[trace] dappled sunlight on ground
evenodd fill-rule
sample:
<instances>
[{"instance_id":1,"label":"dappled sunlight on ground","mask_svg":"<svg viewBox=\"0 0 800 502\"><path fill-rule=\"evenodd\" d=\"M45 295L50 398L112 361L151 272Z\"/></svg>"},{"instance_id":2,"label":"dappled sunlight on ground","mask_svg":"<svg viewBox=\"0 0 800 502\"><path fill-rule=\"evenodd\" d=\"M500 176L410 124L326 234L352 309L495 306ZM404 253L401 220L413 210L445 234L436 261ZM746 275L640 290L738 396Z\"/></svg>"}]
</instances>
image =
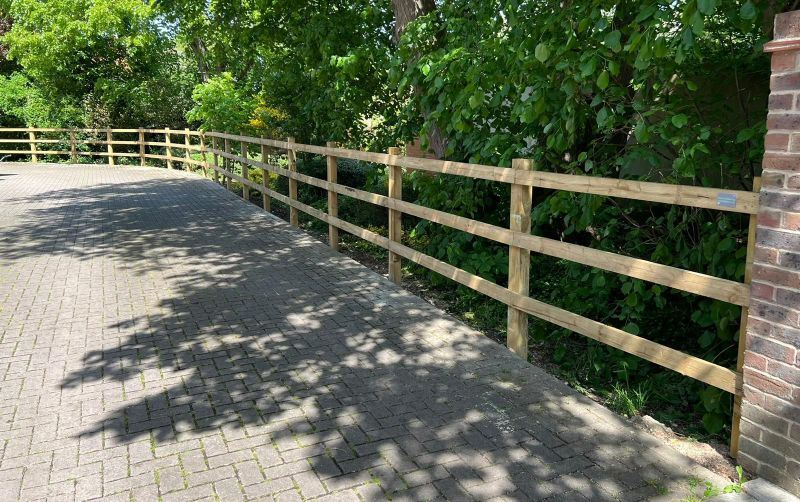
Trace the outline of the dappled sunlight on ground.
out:
<instances>
[{"instance_id":1,"label":"dappled sunlight on ground","mask_svg":"<svg viewBox=\"0 0 800 502\"><path fill-rule=\"evenodd\" d=\"M691 475L720 484L724 481L676 453L616 415L430 305L282 221L243 202L211 182L186 173L153 168L0 165L0 240L0 371L4 380L0 392L0 488L23 499L115 496L121 499L270 499L329 498L333 500L513 499L634 500L663 496L671 500L686 494Z\"/></svg>"}]
</instances>

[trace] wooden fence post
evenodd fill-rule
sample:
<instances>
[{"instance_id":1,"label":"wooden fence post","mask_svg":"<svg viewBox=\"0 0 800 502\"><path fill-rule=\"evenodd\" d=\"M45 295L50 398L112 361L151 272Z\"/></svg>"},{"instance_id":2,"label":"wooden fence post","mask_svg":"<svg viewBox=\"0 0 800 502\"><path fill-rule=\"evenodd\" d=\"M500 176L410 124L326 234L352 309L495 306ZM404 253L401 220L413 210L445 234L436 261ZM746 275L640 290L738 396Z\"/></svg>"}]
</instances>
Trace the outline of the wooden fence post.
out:
<instances>
[{"instance_id":1,"label":"wooden fence post","mask_svg":"<svg viewBox=\"0 0 800 502\"><path fill-rule=\"evenodd\" d=\"M402 200L402 168L393 164L393 160L390 160L389 168L388 187L388 196L393 199ZM390 245L392 242L401 243L402 235L402 215L401 211L394 209L389 209L389 235ZM388 264L389 274L389 279L397 284L401 284L402 278L402 264L400 255L390 251ZM392 147L388 149L388 154L392 156L399 156L401 152L399 147Z\"/></svg>"},{"instance_id":2,"label":"wooden fence post","mask_svg":"<svg viewBox=\"0 0 800 502\"><path fill-rule=\"evenodd\" d=\"M270 195L266 191L269 187L269 172L266 168L262 168L262 185L263 189L262 194L262 199L263 209L268 212L272 211L271 210L271 199ZM268 161L267 147L265 144L261 144L261 162L267 165ZM260 138L264 139L263 134Z\"/></svg>"},{"instance_id":3,"label":"wooden fence post","mask_svg":"<svg viewBox=\"0 0 800 502\"><path fill-rule=\"evenodd\" d=\"M242 172L242 177L247 181L249 181L249 167L247 162L241 162ZM246 183L242 183L243 188L242 197L245 201L249 202L250 198L250 190ZM241 143L241 150L240 154L244 159L248 159L248 146L243 140Z\"/></svg>"},{"instance_id":4,"label":"wooden fence post","mask_svg":"<svg viewBox=\"0 0 800 502\"><path fill-rule=\"evenodd\" d=\"M169 170L174 168L172 160L171 136L170 129L165 127L165 140L166 148L167 166Z\"/></svg>"},{"instance_id":5,"label":"wooden fence post","mask_svg":"<svg viewBox=\"0 0 800 502\"><path fill-rule=\"evenodd\" d=\"M113 143L113 133L111 129L106 129L107 147L107 151L108 155L107 156L109 165L113 166L115 165L114 160L114 151L112 141Z\"/></svg>"},{"instance_id":6,"label":"wooden fence post","mask_svg":"<svg viewBox=\"0 0 800 502\"><path fill-rule=\"evenodd\" d=\"M215 183L219 183L219 173L217 169L219 166L217 150L218 150L218 138L212 135L212 149L214 150L213 157L213 165L214 167L212 176Z\"/></svg>"},{"instance_id":7,"label":"wooden fence post","mask_svg":"<svg viewBox=\"0 0 800 502\"><path fill-rule=\"evenodd\" d=\"M70 141L70 154L72 164L77 164L78 162L75 131L71 129L69 133Z\"/></svg>"},{"instance_id":8,"label":"wooden fence post","mask_svg":"<svg viewBox=\"0 0 800 502\"><path fill-rule=\"evenodd\" d=\"M291 144L295 141L293 137L289 137L287 140L290 144L287 150L288 169L293 172L297 172L295 152L293 149ZM297 201L298 195L298 187L297 180L291 177L288 182L289 184L289 196L292 201ZM298 209L293 206L290 206L290 224L296 227L299 226L299 214Z\"/></svg>"},{"instance_id":9,"label":"wooden fence post","mask_svg":"<svg viewBox=\"0 0 800 502\"><path fill-rule=\"evenodd\" d=\"M139 149L140 165L145 167L146 152L145 139L145 135L144 130L140 128L138 131L138 143Z\"/></svg>"},{"instance_id":10,"label":"wooden fence post","mask_svg":"<svg viewBox=\"0 0 800 502\"><path fill-rule=\"evenodd\" d=\"M227 157L223 156L223 168L227 171L232 172L232 161ZM231 150L230 140L228 138L224 138L224 151L226 154L230 154ZM231 190L232 179L227 175L223 175L225 182L226 189Z\"/></svg>"},{"instance_id":11,"label":"wooden fence post","mask_svg":"<svg viewBox=\"0 0 800 502\"><path fill-rule=\"evenodd\" d=\"M184 156L187 161L184 166L184 170L188 171L192 171L192 164L187 160L191 160L190 147L191 147L190 138L190 131L187 127L184 130L185 143L184 141L185 149L185 154Z\"/></svg>"},{"instance_id":12,"label":"wooden fence post","mask_svg":"<svg viewBox=\"0 0 800 502\"><path fill-rule=\"evenodd\" d=\"M338 166L337 157L331 155L327 155L327 181L330 183L338 183ZM329 188L327 192L328 214L333 217L338 217L338 194ZM339 228L329 223L329 246L335 250L339 251ZM337 142L327 142L326 146L329 148L338 148Z\"/></svg>"},{"instance_id":13,"label":"wooden fence post","mask_svg":"<svg viewBox=\"0 0 800 502\"><path fill-rule=\"evenodd\" d=\"M754 257L756 242L756 234L758 214L751 214L749 218L749 224L746 248L745 269L744 278L743 282L749 286L751 283ZM730 445L730 453L733 458L738 457L739 446L742 400L742 394L738 393L734 395ZM742 306L741 311L736 370L738 373L742 373L744 364L744 357L747 345L746 341L747 337L747 323L749 315L749 307ZM754 177L753 182L753 191L760 194L761 184L761 177Z\"/></svg>"},{"instance_id":14,"label":"wooden fence post","mask_svg":"<svg viewBox=\"0 0 800 502\"><path fill-rule=\"evenodd\" d=\"M510 217L510 230L526 234L530 234L531 224L532 186L513 184L511 188ZM508 290L525 296L529 295L530 269L530 251L511 245L509 251ZM519 356L527 360L528 350L528 314L509 305L507 324L507 346ZM523 170L533 170L534 164L530 159L512 159L512 169Z\"/></svg>"},{"instance_id":15,"label":"wooden fence post","mask_svg":"<svg viewBox=\"0 0 800 502\"><path fill-rule=\"evenodd\" d=\"M29 128L29 135L31 155L31 159L33 163L38 162L38 157L37 152L35 131L31 128Z\"/></svg>"},{"instance_id":16,"label":"wooden fence post","mask_svg":"<svg viewBox=\"0 0 800 502\"><path fill-rule=\"evenodd\" d=\"M206 148L205 141L205 136L204 131L200 131L199 137L200 149L202 160L202 170L204 178L208 178L208 161Z\"/></svg>"}]
</instances>

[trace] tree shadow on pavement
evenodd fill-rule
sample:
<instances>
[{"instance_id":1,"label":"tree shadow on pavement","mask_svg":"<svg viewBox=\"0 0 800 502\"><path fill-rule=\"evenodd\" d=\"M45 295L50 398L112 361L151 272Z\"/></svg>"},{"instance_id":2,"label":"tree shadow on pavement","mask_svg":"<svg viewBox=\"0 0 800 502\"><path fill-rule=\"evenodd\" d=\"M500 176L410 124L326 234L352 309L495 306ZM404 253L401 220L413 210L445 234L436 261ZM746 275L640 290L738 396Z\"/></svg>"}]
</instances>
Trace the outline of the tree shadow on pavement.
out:
<instances>
[{"instance_id":1,"label":"tree shadow on pavement","mask_svg":"<svg viewBox=\"0 0 800 502\"><path fill-rule=\"evenodd\" d=\"M307 499L330 494L337 500L360 496L364 500L492 499L625 500L684 496L690 475L708 478L709 473L647 435L633 429L629 423L423 301L280 220L249 205L209 181L176 172L171 178L152 179L147 169L89 168L110 170L105 183L0 198L0 203L28 206L16 224L3 228L0 251L4 261L22 268L57 262L50 279L61 307L54 319L71 327L60 332L69 348L62 378L43 389L80 408L80 420L65 432L92 458L126 451L128 479L141 476L140 486L152 486L160 496L208 492L223 499L301 496ZM105 496L118 487L107 475L102 481Z\"/></svg>"}]
</instances>

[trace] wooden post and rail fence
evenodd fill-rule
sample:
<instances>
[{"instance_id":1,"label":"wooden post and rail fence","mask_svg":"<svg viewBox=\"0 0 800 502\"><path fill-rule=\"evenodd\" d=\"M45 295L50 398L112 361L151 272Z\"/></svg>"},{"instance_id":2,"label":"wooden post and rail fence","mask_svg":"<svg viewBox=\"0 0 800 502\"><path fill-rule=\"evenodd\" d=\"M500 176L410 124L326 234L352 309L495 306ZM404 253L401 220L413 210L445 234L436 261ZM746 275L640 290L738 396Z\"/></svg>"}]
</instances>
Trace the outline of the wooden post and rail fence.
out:
<instances>
[{"instance_id":1,"label":"wooden post and rail fence","mask_svg":"<svg viewBox=\"0 0 800 502\"><path fill-rule=\"evenodd\" d=\"M739 412L742 394L742 361L745 348L744 321L741 329L736 368L728 368L529 297L530 252L567 260L743 307L742 319L747 320L758 195L752 192L553 173L536 168L529 159L514 159L511 168L402 156L399 147L380 153L339 148L335 143L319 146L296 143L293 138L278 140L215 132L162 129L69 130L57 129L0 129L0 134L27 134L27 139L1 138L0 142L8 144L29 144L27 148L0 151L13 159L27 156L34 162L50 157L66 156L75 162L82 158L103 157L113 166L120 157L130 157L143 166L147 160L163 161L170 170L180 166L187 170L199 169L231 190L234 181L241 185L244 199L250 200L250 191L261 192L263 208L270 211L273 199L290 207L289 223L298 227L300 211L327 223L330 247L339 248L339 231L347 232L389 251L389 279L399 284L402 278L401 259L409 260L507 305L508 309L508 347L521 357L528 358L528 318L529 314L733 394L735 400L731 447L734 456L738 449ZM750 219L750 233L746 248L747 271L744 283L530 234L533 189L559 190L746 214ZM511 190L510 227L504 228L402 200L402 169L460 176L509 184ZM509 246L509 264L507 288L404 245L402 238L402 214L420 218ZM388 166L388 192L386 196L339 184L337 177L337 159L350 159ZM386 237L341 219L338 213L338 196L346 196L388 209L388 232ZM297 172L297 153L327 156L327 179L320 179ZM327 191L328 212L323 211L298 201L298 182ZM288 196L270 188L269 174L288 178ZM270 163L270 152L286 152L286 168ZM251 169L259 169L263 176L260 184L250 178ZM106 144L106 151L94 152L85 150L96 144ZM37 145L62 145L62 149L38 149ZM183 141L173 142L172 137L183 135ZM260 152L260 159L251 158L251 152ZM232 148L238 142L239 152Z\"/></svg>"}]
</instances>

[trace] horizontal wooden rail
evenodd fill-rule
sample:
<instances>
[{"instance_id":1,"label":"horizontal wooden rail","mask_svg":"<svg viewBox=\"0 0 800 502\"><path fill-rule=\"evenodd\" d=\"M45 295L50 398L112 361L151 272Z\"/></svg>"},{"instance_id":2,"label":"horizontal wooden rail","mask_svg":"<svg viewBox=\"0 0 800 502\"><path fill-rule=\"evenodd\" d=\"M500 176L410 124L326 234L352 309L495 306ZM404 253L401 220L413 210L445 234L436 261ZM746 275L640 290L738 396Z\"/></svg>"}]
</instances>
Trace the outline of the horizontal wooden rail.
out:
<instances>
[{"instance_id":1,"label":"horizontal wooden rail","mask_svg":"<svg viewBox=\"0 0 800 502\"><path fill-rule=\"evenodd\" d=\"M69 151L55 150L36 150L36 155L50 155L69 154ZM26 151L22 150L0 150L0 154L15 155L25 155L30 156L32 152L29 150Z\"/></svg>"},{"instance_id":2,"label":"horizontal wooden rail","mask_svg":"<svg viewBox=\"0 0 800 502\"><path fill-rule=\"evenodd\" d=\"M293 187L299 182L325 190L330 194L342 195L385 208L396 214L407 214L518 249L542 254L741 306L747 306L750 298L749 285L696 272L521 232L518 227L505 228L401 200L400 195L384 196L304 174L266 162L266 149L328 156L328 163L344 158L440 174L448 174L500 182L519 187L534 187L749 214L752 220L758 209L757 195L749 192L585 176L409 157L326 146L305 145L300 143L215 132L206 132L175 129L0 129L4 132L29 133L29 138L0 138L0 143L26 145L27 149L0 152L26 156L35 159L45 155L98 156L108 158L110 164L115 157L139 157L143 166L145 159L164 160L168 166L178 163L188 168L196 166L223 178L228 187L233 179L243 186L245 195L251 190L259 191L266 202L273 199L288 205L294 215L300 211L387 250L393 254L429 269L518 310L696 379L736 395L741 395L741 374L735 371L521 294L406 246L397 240L384 237L301 202L292 193L288 196L271 189L268 183L257 183L249 179L247 166L288 178ZM262 161L230 152L230 145L239 143L244 153L249 145L261 145ZM83 152L76 149L78 145L108 145L107 152ZM71 150L36 150L36 144L62 143ZM35 138L37 133L70 133L69 139ZM138 140L111 140L115 133L138 133ZM137 152L115 152L112 145L138 147ZM77 138L75 134L81 132L97 135L106 134L107 138ZM224 160L224 165L210 164L207 154ZM242 176L232 171L236 162L244 167ZM225 150L217 148L215 138L225 140ZM192 152L202 156L202 161L191 157ZM192 144L190 137L197 137L199 144ZM144 135L157 135L152 142ZM174 136L183 137L182 141L173 141ZM147 147L158 148L155 152L147 151ZM172 154L176 150L182 152L180 156Z\"/></svg>"},{"instance_id":3,"label":"horizontal wooden rail","mask_svg":"<svg viewBox=\"0 0 800 502\"><path fill-rule=\"evenodd\" d=\"M508 305L515 307L541 319L583 335L672 370L734 394L741 393L741 375L729 369L654 342L568 311L513 292L492 282L400 244L390 242L389 250L470 288Z\"/></svg>"},{"instance_id":4,"label":"horizontal wooden rail","mask_svg":"<svg viewBox=\"0 0 800 502\"><path fill-rule=\"evenodd\" d=\"M77 133L100 134L104 134L109 130L116 134L138 133L140 131L151 134L164 134L165 129L136 129L126 128L119 129L113 128L111 129L97 128L10 128L0 128L0 132L18 132L23 133L32 132L55 133L68 133L72 132ZM189 135L194 136L199 136L204 134L209 135L201 131L193 130L189 130ZM171 133L183 135L185 129L168 129Z\"/></svg>"},{"instance_id":5,"label":"horizontal wooden rail","mask_svg":"<svg viewBox=\"0 0 800 502\"><path fill-rule=\"evenodd\" d=\"M492 282L453 266L340 219L332 217L321 211L270 189L265 189L270 197L379 246L503 303L511 305L539 318L614 347L731 393L741 392L741 376L734 371L602 323L513 292ZM265 187L221 167L210 166L222 174L252 189L260 191ZM242 161L242 157L228 155L229 160ZM213 154L215 149L209 149Z\"/></svg>"},{"instance_id":6,"label":"horizontal wooden rail","mask_svg":"<svg viewBox=\"0 0 800 502\"><path fill-rule=\"evenodd\" d=\"M3 138L5 139L0 139L0 143L24 144L37 143L35 144L41 143L45 144L50 143L60 143L65 142L64 140L52 139L40 139L32 140L28 138L20 139L9 139Z\"/></svg>"},{"instance_id":7,"label":"horizontal wooden rail","mask_svg":"<svg viewBox=\"0 0 800 502\"><path fill-rule=\"evenodd\" d=\"M137 145L140 143L137 141L115 140L112 141L104 140L76 139L75 142L79 144L84 144L89 145L93 144L104 145ZM60 142L65 142L64 140ZM36 141L39 142L39 140Z\"/></svg>"},{"instance_id":8,"label":"horizontal wooden rail","mask_svg":"<svg viewBox=\"0 0 800 502\"><path fill-rule=\"evenodd\" d=\"M333 183L272 165L209 148L210 152L240 163L245 162L254 167L265 169L280 175L317 187L408 214L507 245L512 245L538 253L560 258L673 288L742 306L749 305L749 289L745 284L635 258L537 236L512 231L508 229L407 202Z\"/></svg>"},{"instance_id":9,"label":"horizontal wooden rail","mask_svg":"<svg viewBox=\"0 0 800 502\"><path fill-rule=\"evenodd\" d=\"M506 183L527 185L536 187L670 204L751 214L756 214L758 205L757 195L751 192L628 180L536 171L522 171L494 166L409 157L318 146L291 143L291 148L297 151L397 166L440 174L449 174ZM289 142L212 132L208 132L208 136L269 146L287 150L290 146Z\"/></svg>"}]
</instances>

